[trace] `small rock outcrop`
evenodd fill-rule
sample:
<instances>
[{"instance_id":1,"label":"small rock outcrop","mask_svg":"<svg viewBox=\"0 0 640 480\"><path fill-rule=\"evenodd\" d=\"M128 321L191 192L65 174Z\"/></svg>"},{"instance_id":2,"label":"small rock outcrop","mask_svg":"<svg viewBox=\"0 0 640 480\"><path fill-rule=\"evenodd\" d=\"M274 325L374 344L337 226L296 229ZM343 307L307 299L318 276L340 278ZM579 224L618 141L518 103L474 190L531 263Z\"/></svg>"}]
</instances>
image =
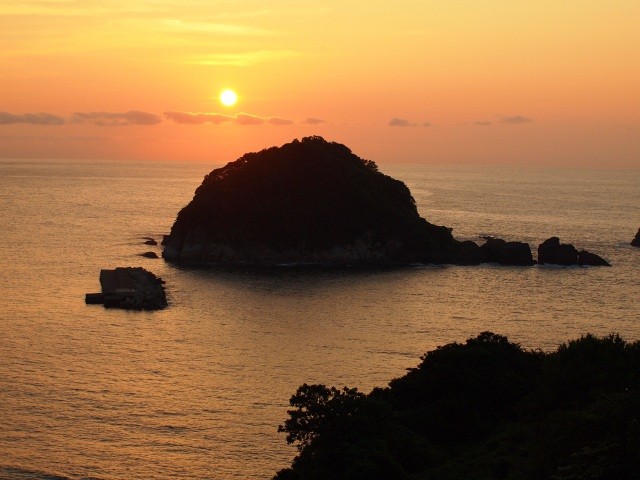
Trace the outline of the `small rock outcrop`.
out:
<instances>
[{"instance_id":1,"label":"small rock outcrop","mask_svg":"<svg viewBox=\"0 0 640 480\"><path fill-rule=\"evenodd\" d=\"M158 259L159 257L156 252L150 251L148 251L141 254L140 255L140 256L151 259Z\"/></svg>"},{"instance_id":2,"label":"small rock outcrop","mask_svg":"<svg viewBox=\"0 0 640 480\"><path fill-rule=\"evenodd\" d=\"M145 241L144 244L147 245L153 246L158 245L158 242L156 240L152 239L149 239Z\"/></svg>"},{"instance_id":3,"label":"small rock outcrop","mask_svg":"<svg viewBox=\"0 0 640 480\"><path fill-rule=\"evenodd\" d=\"M535 263L533 259L531 249L528 243L522 242L516 242L512 241L508 242L502 239L491 237L483 237L487 241L479 248L484 256L486 262L494 263L498 263L502 265L519 266L530 266Z\"/></svg>"},{"instance_id":4,"label":"small rock outcrop","mask_svg":"<svg viewBox=\"0 0 640 480\"><path fill-rule=\"evenodd\" d=\"M100 270L101 293L87 293L85 300L87 304L102 304L107 308L119 308L131 310L156 310L165 308L168 304L164 287L164 281L150 272L140 267L119 267L113 270Z\"/></svg>"},{"instance_id":5,"label":"small rock outcrop","mask_svg":"<svg viewBox=\"0 0 640 480\"><path fill-rule=\"evenodd\" d=\"M612 266L608 262L601 257L595 254L583 250L578 253L578 265L583 266Z\"/></svg>"},{"instance_id":6,"label":"small rock outcrop","mask_svg":"<svg viewBox=\"0 0 640 480\"><path fill-rule=\"evenodd\" d=\"M577 265L578 250L572 244L561 244L558 237L551 237L538 246L538 264L550 264L570 266L571 265Z\"/></svg>"},{"instance_id":7,"label":"small rock outcrop","mask_svg":"<svg viewBox=\"0 0 640 480\"><path fill-rule=\"evenodd\" d=\"M576 247L571 244L562 244L558 237L551 237L538 246L538 264L549 264L567 266L579 265L582 266L611 266L608 262L599 256L585 250L579 251Z\"/></svg>"},{"instance_id":8,"label":"small rock outcrop","mask_svg":"<svg viewBox=\"0 0 640 480\"><path fill-rule=\"evenodd\" d=\"M632 246L636 247L640 247L640 227L634 238L630 243Z\"/></svg>"},{"instance_id":9,"label":"small rock outcrop","mask_svg":"<svg viewBox=\"0 0 640 480\"><path fill-rule=\"evenodd\" d=\"M479 247L472 242L460 242L454 239L449 228L432 224L419 216L413 197L404 183L379 172L375 163L358 157L343 145L315 136L257 152L246 154L239 159L209 173L196 191L193 200L180 211L169 235L163 239L163 257L170 261L200 264L250 264L254 265L291 264L360 265L434 263L479 264L482 258Z\"/></svg>"}]
</instances>

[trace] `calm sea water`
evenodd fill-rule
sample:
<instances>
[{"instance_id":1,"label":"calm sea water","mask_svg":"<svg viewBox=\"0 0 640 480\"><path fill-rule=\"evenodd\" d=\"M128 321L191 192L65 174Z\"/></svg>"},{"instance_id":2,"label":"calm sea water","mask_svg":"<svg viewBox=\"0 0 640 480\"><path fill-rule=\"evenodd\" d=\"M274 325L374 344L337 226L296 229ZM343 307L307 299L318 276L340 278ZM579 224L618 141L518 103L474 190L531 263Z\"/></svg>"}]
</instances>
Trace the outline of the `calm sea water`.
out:
<instances>
[{"instance_id":1,"label":"calm sea water","mask_svg":"<svg viewBox=\"0 0 640 480\"><path fill-rule=\"evenodd\" d=\"M640 338L640 250L627 245L640 225L640 171L626 171L447 167L382 165L381 170L406 182L415 196L421 214L434 223L452 226L458 238L475 239L486 234L537 244L552 235L606 257L613 268L497 267L428 267L372 271L183 269L137 256L148 249L141 237L167 233L179 209L187 203L211 166L4 162L0 166L0 478L201 479L265 479L290 462L295 452L275 430L285 420L288 398L302 382L357 386L366 391L404 373L429 349L492 329L529 348L549 349L587 332L603 335L616 331L631 341ZM166 279L171 308L153 313L119 311L84 305L84 293L99 290L98 270L127 265L144 266Z\"/></svg>"}]
</instances>

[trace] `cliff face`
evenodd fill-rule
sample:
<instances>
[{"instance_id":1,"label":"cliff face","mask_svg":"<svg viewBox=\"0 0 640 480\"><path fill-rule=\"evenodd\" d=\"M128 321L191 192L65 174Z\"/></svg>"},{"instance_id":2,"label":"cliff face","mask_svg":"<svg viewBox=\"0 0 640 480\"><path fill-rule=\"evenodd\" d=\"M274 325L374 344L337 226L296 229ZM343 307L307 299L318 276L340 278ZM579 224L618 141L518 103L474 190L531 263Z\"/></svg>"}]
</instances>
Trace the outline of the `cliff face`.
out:
<instances>
[{"instance_id":1,"label":"cliff face","mask_svg":"<svg viewBox=\"0 0 640 480\"><path fill-rule=\"evenodd\" d=\"M248 264L304 263L345 264L446 263L479 263L480 255L476 244L456 242L448 228L431 224L418 215L414 200L405 184L379 172L374 162L361 159L343 145L316 137L307 137L278 147L273 147L257 153L249 153L206 176L191 202L181 210L165 242L163 255L167 260L197 263Z\"/></svg>"}]
</instances>

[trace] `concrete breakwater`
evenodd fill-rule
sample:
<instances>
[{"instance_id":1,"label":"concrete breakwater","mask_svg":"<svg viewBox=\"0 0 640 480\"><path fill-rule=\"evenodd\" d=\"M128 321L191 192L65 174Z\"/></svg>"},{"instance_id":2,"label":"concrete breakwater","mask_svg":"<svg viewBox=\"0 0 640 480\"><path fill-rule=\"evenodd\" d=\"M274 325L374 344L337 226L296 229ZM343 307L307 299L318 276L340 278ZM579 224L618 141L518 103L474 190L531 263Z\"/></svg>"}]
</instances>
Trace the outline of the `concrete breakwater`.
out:
<instances>
[{"instance_id":1,"label":"concrete breakwater","mask_svg":"<svg viewBox=\"0 0 640 480\"><path fill-rule=\"evenodd\" d=\"M86 304L102 304L107 308L119 308L135 310L154 310L163 309L168 305L162 279L141 267L119 267L113 270L102 269L100 275L101 293L87 293L85 299Z\"/></svg>"}]
</instances>

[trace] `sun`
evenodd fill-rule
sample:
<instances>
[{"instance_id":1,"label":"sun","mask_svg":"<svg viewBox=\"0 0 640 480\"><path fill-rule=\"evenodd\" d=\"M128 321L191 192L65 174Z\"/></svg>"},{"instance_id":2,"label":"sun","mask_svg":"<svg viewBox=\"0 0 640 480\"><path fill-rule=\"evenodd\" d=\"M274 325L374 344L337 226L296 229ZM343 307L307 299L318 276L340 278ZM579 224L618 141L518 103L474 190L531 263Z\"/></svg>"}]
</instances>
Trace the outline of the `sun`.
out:
<instances>
[{"instance_id":1,"label":"sun","mask_svg":"<svg viewBox=\"0 0 640 480\"><path fill-rule=\"evenodd\" d=\"M219 96L221 103L225 106L232 106L236 103L238 98L236 93L233 90L229 89L224 89L220 94L220 98Z\"/></svg>"}]
</instances>

